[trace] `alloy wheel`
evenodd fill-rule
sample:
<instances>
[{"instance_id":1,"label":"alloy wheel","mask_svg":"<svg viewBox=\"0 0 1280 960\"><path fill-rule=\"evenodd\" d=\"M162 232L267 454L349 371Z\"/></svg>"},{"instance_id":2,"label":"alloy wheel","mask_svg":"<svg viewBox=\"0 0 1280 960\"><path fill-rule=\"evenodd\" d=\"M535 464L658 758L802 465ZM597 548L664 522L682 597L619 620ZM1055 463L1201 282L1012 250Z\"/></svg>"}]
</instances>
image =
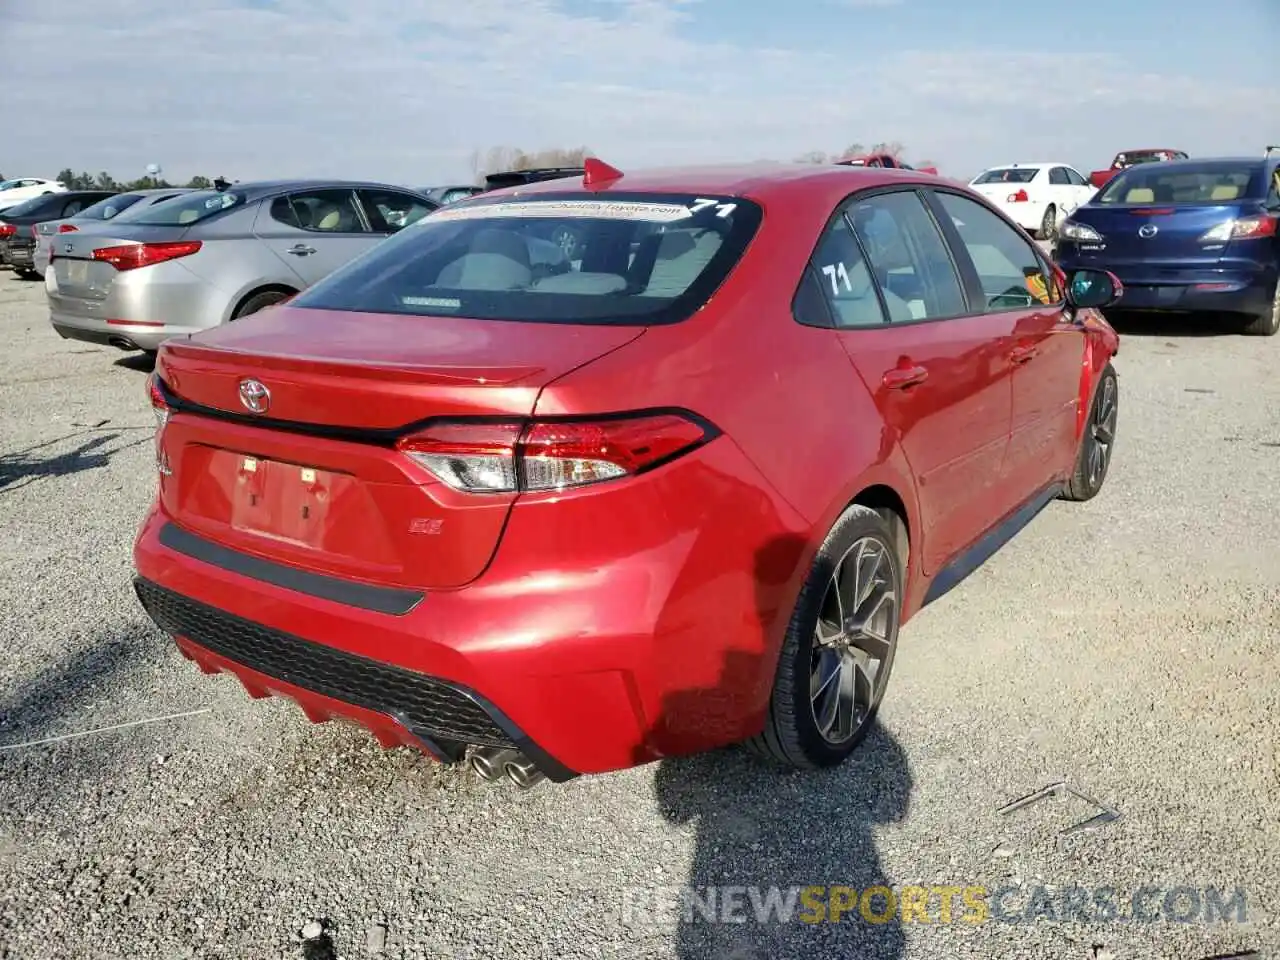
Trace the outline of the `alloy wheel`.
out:
<instances>
[{"instance_id":1,"label":"alloy wheel","mask_svg":"<svg viewBox=\"0 0 1280 960\"><path fill-rule=\"evenodd\" d=\"M1088 457L1088 482L1091 488L1100 484L1108 466L1113 448L1117 413L1116 400L1116 386L1114 378L1106 377L1102 382L1090 426L1091 442Z\"/></svg>"},{"instance_id":2,"label":"alloy wheel","mask_svg":"<svg viewBox=\"0 0 1280 960\"><path fill-rule=\"evenodd\" d=\"M869 536L858 539L836 564L824 596L812 646L810 677L810 704L818 732L828 743L836 745L847 742L859 732L881 700L888 679L897 637L899 603L890 548L878 538Z\"/></svg>"}]
</instances>

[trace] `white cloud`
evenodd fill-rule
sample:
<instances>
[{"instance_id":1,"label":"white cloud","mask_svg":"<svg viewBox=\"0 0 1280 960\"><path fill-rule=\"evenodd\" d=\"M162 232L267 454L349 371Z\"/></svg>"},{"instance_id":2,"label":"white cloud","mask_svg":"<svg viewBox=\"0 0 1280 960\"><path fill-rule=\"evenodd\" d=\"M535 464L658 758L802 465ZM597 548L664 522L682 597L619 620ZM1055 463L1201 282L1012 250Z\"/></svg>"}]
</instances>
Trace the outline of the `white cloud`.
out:
<instances>
[{"instance_id":1,"label":"white cloud","mask_svg":"<svg viewBox=\"0 0 1280 960\"><path fill-rule=\"evenodd\" d=\"M228 0L115 0L108 4L46 0L6 11L4 73L24 94L0 104L4 174L47 175L66 165L133 176L155 161L176 178L199 172L233 177L343 175L422 183L466 177L469 152L498 144L534 148L585 144L619 165L789 158L811 149L837 150L852 141L901 140L915 159L932 158L959 176L1004 159L1052 156L1087 165L1105 163L1118 148L1145 144L1179 146L1197 153L1259 148L1247 103L1274 102L1274 95L1170 77L1132 76L1126 64L1098 56L1077 58L1055 49L1017 55L928 50L832 57L805 51L692 40L687 27L700 8L690 0L595 0L587 14L570 14L561 0L256 0L254 10ZM69 24L84 42L60 56Z\"/></svg>"}]
</instances>

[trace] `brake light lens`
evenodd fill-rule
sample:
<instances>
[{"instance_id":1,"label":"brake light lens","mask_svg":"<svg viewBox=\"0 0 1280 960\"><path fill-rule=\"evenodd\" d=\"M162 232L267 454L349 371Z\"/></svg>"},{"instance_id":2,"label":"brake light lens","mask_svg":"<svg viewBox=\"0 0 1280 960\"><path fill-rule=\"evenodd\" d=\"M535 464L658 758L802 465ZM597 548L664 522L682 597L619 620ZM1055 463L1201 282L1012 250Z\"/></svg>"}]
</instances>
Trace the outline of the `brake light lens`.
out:
<instances>
[{"instance_id":1,"label":"brake light lens","mask_svg":"<svg viewBox=\"0 0 1280 960\"><path fill-rule=\"evenodd\" d=\"M191 255L200 250L202 246L202 241L179 241L175 242L133 243L97 249L93 253L93 259L110 264L120 272L152 265Z\"/></svg>"},{"instance_id":2,"label":"brake light lens","mask_svg":"<svg viewBox=\"0 0 1280 960\"><path fill-rule=\"evenodd\" d=\"M16 226L6 223L0 223L0 237L9 237L14 235L17 231Z\"/></svg>"},{"instance_id":3,"label":"brake light lens","mask_svg":"<svg viewBox=\"0 0 1280 960\"><path fill-rule=\"evenodd\" d=\"M695 449L711 439L715 432L688 414L658 413L586 420L537 420L527 424L515 423L454 422L436 425L399 441L398 448L452 488L471 493L510 493L565 490L643 473Z\"/></svg>"},{"instance_id":4,"label":"brake light lens","mask_svg":"<svg viewBox=\"0 0 1280 960\"><path fill-rule=\"evenodd\" d=\"M1007 202L1029 202L1029 197L1025 189L1020 189L1015 193L1008 195Z\"/></svg>"},{"instance_id":5,"label":"brake light lens","mask_svg":"<svg viewBox=\"0 0 1280 960\"><path fill-rule=\"evenodd\" d=\"M1276 236L1280 218L1272 215L1260 215L1251 217L1230 220L1216 226L1201 236L1200 243L1225 243L1235 240L1258 239Z\"/></svg>"},{"instance_id":6,"label":"brake light lens","mask_svg":"<svg viewBox=\"0 0 1280 960\"><path fill-rule=\"evenodd\" d=\"M76 226L65 223L59 225L57 233L62 233L77 232L78 228Z\"/></svg>"}]
</instances>

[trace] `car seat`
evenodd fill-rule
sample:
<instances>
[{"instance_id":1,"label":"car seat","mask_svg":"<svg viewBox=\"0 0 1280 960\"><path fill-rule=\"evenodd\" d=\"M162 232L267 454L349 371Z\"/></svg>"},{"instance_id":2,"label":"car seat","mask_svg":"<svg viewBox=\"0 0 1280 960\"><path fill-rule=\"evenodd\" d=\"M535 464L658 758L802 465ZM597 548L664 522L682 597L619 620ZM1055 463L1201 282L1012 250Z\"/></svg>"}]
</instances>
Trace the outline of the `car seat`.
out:
<instances>
[{"instance_id":1,"label":"car seat","mask_svg":"<svg viewBox=\"0 0 1280 960\"><path fill-rule=\"evenodd\" d=\"M445 266L438 275L436 285L450 288L484 290L506 290L529 287L533 279L528 246L524 238L517 234L502 230L489 228L478 231L465 254Z\"/></svg>"}]
</instances>

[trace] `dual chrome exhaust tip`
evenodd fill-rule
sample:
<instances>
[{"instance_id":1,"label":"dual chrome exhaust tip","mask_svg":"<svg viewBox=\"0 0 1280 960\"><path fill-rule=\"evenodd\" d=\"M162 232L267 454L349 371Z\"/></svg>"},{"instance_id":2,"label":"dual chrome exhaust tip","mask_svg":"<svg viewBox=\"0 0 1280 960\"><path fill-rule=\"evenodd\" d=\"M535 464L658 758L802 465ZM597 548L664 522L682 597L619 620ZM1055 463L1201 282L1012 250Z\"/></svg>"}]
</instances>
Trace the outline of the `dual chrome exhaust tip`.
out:
<instances>
[{"instance_id":1,"label":"dual chrome exhaust tip","mask_svg":"<svg viewBox=\"0 0 1280 960\"><path fill-rule=\"evenodd\" d=\"M472 750L468 757L468 763L474 773L482 779L492 782L505 778L521 789L530 789L545 779L545 774L538 770L535 764L518 750L487 747L480 747Z\"/></svg>"}]
</instances>

